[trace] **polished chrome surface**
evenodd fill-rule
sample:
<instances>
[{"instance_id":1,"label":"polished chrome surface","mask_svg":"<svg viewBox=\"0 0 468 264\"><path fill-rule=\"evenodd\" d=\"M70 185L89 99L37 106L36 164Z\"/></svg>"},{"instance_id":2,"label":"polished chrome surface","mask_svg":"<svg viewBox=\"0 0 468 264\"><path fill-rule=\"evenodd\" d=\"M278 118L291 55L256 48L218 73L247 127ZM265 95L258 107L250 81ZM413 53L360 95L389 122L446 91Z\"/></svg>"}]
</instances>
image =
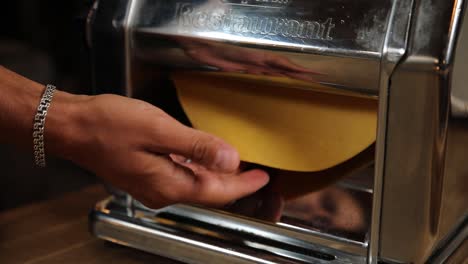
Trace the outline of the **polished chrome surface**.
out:
<instances>
[{"instance_id":1,"label":"polished chrome surface","mask_svg":"<svg viewBox=\"0 0 468 264\"><path fill-rule=\"evenodd\" d=\"M308 243L321 245L352 254L365 256L367 251L367 234L370 223L370 212L372 201L372 195L367 188L363 191L357 184L363 184L371 185L369 174L359 174L342 181L335 185L305 194L290 200L284 200L277 192L271 192L268 187L255 194L240 200L224 208L215 210L211 209L181 205L169 207L165 210L174 215L207 223L212 225L259 235L266 238L282 241L286 241L291 244L304 247ZM152 210L134 200L134 207L141 210L151 212Z\"/></svg>"},{"instance_id":2,"label":"polished chrome surface","mask_svg":"<svg viewBox=\"0 0 468 264\"><path fill-rule=\"evenodd\" d=\"M176 1L148 0L98 0L89 21L90 34L88 38L92 48L94 81L99 93L116 93L146 100L156 105L185 123L189 124L178 104L170 78L171 71L198 70L257 75L267 84L274 84L276 77L290 78L290 88L315 89L317 82L323 84L327 91L354 95L379 97L379 123L376 146L375 171L361 170L357 178L349 175L333 186L329 182L306 185L310 190L295 199L284 201L268 189L238 201L222 211L188 206L174 206L161 211L148 210L126 195L116 191L118 198L95 212L92 222L96 235L112 241L171 257L181 256L188 262L219 260L260 263L308 260L300 249L339 256L333 261L342 261L341 256L358 256L351 263L386 261L400 263L424 263L450 237L461 219L467 215L467 199L468 106L467 68L468 38L466 22L466 0L396 0L370 1L334 0L328 1L186 0ZM246 243L226 246L213 238L239 242L248 238ZM279 241L293 247L286 251L270 241ZM455 233L455 237L464 239L464 232ZM155 243L164 245L159 249L154 247ZM461 258L458 250L454 259Z\"/></svg>"},{"instance_id":3,"label":"polished chrome surface","mask_svg":"<svg viewBox=\"0 0 468 264\"><path fill-rule=\"evenodd\" d=\"M464 18L458 42L458 44L453 41L458 46L456 50L456 56L453 63L452 92L451 90L451 118L455 119L466 120L468 119L468 74L466 74L468 67L468 49L467 45L468 41L468 19ZM463 14L461 13L458 15L463 16ZM466 9L465 12L466 15Z\"/></svg>"},{"instance_id":4,"label":"polished chrome surface","mask_svg":"<svg viewBox=\"0 0 468 264\"><path fill-rule=\"evenodd\" d=\"M193 208L181 206L177 208L173 207L156 211L135 210L135 217L128 217L125 212L126 208L114 203L112 198L98 204L90 216L91 221L90 230L98 237L117 243L189 263L307 263L330 264L347 263L352 264L366 262L364 257L345 253L338 250L329 248L309 242L298 245L290 242L287 237L280 236L274 229L267 231L261 228L262 224L249 225L250 231L244 230L240 227L214 224L183 215L187 214L192 215ZM183 213L186 208L189 212Z\"/></svg>"},{"instance_id":5,"label":"polished chrome surface","mask_svg":"<svg viewBox=\"0 0 468 264\"><path fill-rule=\"evenodd\" d=\"M389 13L391 1L361 0L358 5L353 0L329 0L325 2L302 0L289 1L281 3L270 1L231 1L209 0L175 1L133 0L137 3L132 11L136 15L133 27L129 29L132 35L131 43L134 60L152 63L166 69L206 70L288 78L305 82L319 82L335 91L345 91L374 96L378 94L379 70L381 50L385 35L385 28ZM305 86L300 86L295 88L312 88Z\"/></svg>"},{"instance_id":6,"label":"polished chrome surface","mask_svg":"<svg viewBox=\"0 0 468 264\"><path fill-rule=\"evenodd\" d=\"M429 258L427 262L432 264L447 263L462 263L460 262L454 262L450 260L456 254L458 250L467 250L462 248L464 243L468 242L468 213L463 219L460 224L456 225L454 229L443 239L439 242L432 254ZM464 261L468 261L468 251L463 252L459 253L461 255L465 258L460 260Z\"/></svg>"},{"instance_id":7,"label":"polished chrome surface","mask_svg":"<svg viewBox=\"0 0 468 264\"><path fill-rule=\"evenodd\" d=\"M265 45L266 47L283 48L304 52L325 53L334 53L348 55L356 54L372 57L379 56L385 30L385 24L389 5L391 1L375 1L363 0L356 6L353 1L345 0L330 0L325 3L316 1L297 0L279 4L271 1L252 1L258 4L252 5L239 0L236 5L231 1L209 0L197 0L165 1L141 0L143 9L137 25L138 31L160 34L218 40L243 44Z\"/></svg>"},{"instance_id":8,"label":"polished chrome surface","mask_svg":"<svg viewBox=\"0 0 468 264\"><path fill-rule=\"evenodd\" d=\"M468 239L465 239L462 243L447 259L444 264L456 264L466 262L466 261L468 258Z\"/></svg>"},{"instance_id":9,"label":"polished chrome surface","mask_svg":"<svg viewBox=\"0 0 468 264\"><path fill-rule=\"evenodd\" d=\"M131 43L132 41L131 30L134 26L136 18L137 12L136 14L136 10L140 5L140 0L130 0L127 4L127 11L125 16L123 20L123 33L124 41L125 63L125 94L131 98L133 94L132 71L130 61L131 61L132 51Z\"/></svg>"},{"instance_id":10,"label":"polished chrome surface","mask_svg":"<svg viewBox=\"0 0 468 264\"><path fill-rule=\"evenodd\" d=\"M125 68L126 61L125 54L124 21L127 11L128 0L97 0L94 4L87 20L88 33L86 33L88 44L91 48L92 74L92 78L94 93L110 93L125 94L126 90L126 77Z\"/></svg>"},{"instance_id":11,"label":"polished chrome surface","mask_svg":"<svg viewBox=\"0 0 468 264\"><path fill-rule=\"evenodd\" d=\"M446 159L442 169L445 176L439 193L438 202L438 208L433 208L433 231L438 232L442 236L446 236L460 220L468 215L468 167L465 162L468 151L468 116L458 116L454 110L453 99L457 98L466 105L468 101L467 71L468 67L468 30L468 18L466 20L468 4L466 0L461 1L457 1L453 9L449 39L444 58L444 67L442 68L447 76L447 85L450 86L450 96L446 99L450 110L447 117L447 126Z\"/></svg>"},{"instance_id":12,"label":"polished chrome surface","mask_svg":"<svg viewBox=\"0 0 468 264\"><path fill-rule=\"evenodd\" d=\"M328 246L338 248L351 253L364 255L367 242L368 227L370 223L372 199L372 192L362 186L372 186L372 168L366 168L344 178L336 184L327 183L321 186L311 186L309 191L304 191L293 197L285 196L280 189L274 188L270 185L255 194L239 200L223 209L227 212L271 223L301 232L305 239L310 236L310 242L319 237L325 240L329 239ZM291 185L300 185L300 181L293 179L299 175L284 174L278 177L287 177ZM317 177L312 174L304 177ZM272 183L276 182L273 177Z\"/></svg>"},{"instance_id":13,"label":"polished chrome surface","mask_svg":"<svg viewBox=\"0 0 468 264\"><path fill-rule=\"evenodd\" d=\"M389 97L391 82L391 78L396 66L400 63L407 50L409 31L412 15L414 1L405 0L393 1L392 9L388 25L387 32L382 50L382 57L380 70L379 101L378 132L377 130L376 148L374 178L373 195L372 219L370 227L368 257L368 263L373 264L377 264L379 257L379 251L381 238L380 233L384 181L386 148L387 144L387 130L392 128L388 128L388 119Z\"/></svg>"},{"instance_id":14,"label":"polished chrome surface","mask_svg":"<svg viewBox=\"0 0 468 264\"><path fill-rule=\"evenodd\" d=\"M379 240L379 254L382 259L399 261L406 263L422 263L426 261L437 243L446 236L467 212L467 170L466 159L468 148L468 134L466 128L466 119L457 121L450 115L450 102L453 79L453 62L456 51L467 49L467 43L458 39L461 19L465 5L464 1L437 0L439 1L415 1L415 5L409 38L409 46L403 62L398 65L391 77L391 83L388 93L388 115L383 173L383 186ZM458 69L466 73L467 69Z\"/></svg>"},{"instance_id":15,"label":"polished chrome surface","mask_svg":"<svg viewBox=\"0 0 468 264\"><path fill-rule=\"evenodd\" d=\"M306 39L301 42L309 47L299 49L290 36L272 36L256 35L250 32L224 32L223 38L206 36L201 27L184 29L180 24L186 22L187 18L180 18L181 3L164 4L160 1L132 0L126 22L130 25L126 30L127 66L130 70L127 74L127 80L131 80L126 95L146 100L170 112L172 94L168 95L167 82L161 81L168 78L165 71L188 70L234 71L224 67L234 64L247 74L260 74L273 77L281 76L313 83L319 82L326 83L331 89L376 96L378 87L380 58L379 50L385 36L385 25L388 14L388 2L381 3L366 1L358 9L349 1L330 1L325 6L307 1L296 1L294 5L283 6L273 9L246 5L233 5L216 1L184 1L184 6L196 7L206 11L255 14L275 19L279 16L303 17L310 20L315 16L320 17L323 12L339 16L349 16L347 24L340 25L336 31L344 37L324 40ZM318 189L323 188L331 183L309 183L309 191L293 200L285 201L280 194L272 192L267 188L259 193L236 202L225 210L239 216L275 223L283 228L274 230L281 232L297 231L293 236L300 236L309 241L320 240L322 244L360 255L366 255L368 229L370 222L372 175L368 170L364 179L357 185L348 180L340 182L341 187L335 186L313 193ZM204 216L205 221L216 221L223 224L225 219L220 220L210 211L205 210L196 217ZM293 178L320 177L320 175L290 175L286 173L283 177ZM241 36L251 38L257 37L255 43L246 42ZM283 44L279 45L264 42L269 38ZM317 76L314 71L318 67L326 70ZM366 86L371 87L375 91L359 89ZM335 175L329 182L336 181L339 175ZM368 32L364 32L363 25L367 25ZM324 77L329 81L313 79ZM212 27L210 33L216 36L215 31ZM374 37L366 36L371 30ZM299 184L292 179L289 184ZM267 57L270 61L258 61ZM355 32L360 27L360 34ZM164 102L157 98L165 98ZM186 216L194 218L194 214ZM337 47L342 47L339 53Z\"/></svg>"},{"instance_id":16,"label":"polished chrome surface","mask_svg":"<svg viewBox=\"0 0 468 264\"><path fill-rule=\"evenodd\" d=\"M255 234L260 237L284 242L293 245L319 251L322 249L316 246L318 244L327 248L338 250L343 253L355 254L353 255L363 256L365 251L365 244L341 237L319 232L282 223L278 225L273 225L268 222L256 220L252 218L242 218L237 215L229 214L225 211L208 210L203 208L180 205L168 208L168 212L172 213L173 215L195 220L205 223L224 228L241 231L246 234Z\"/></svg>"}]
</instances>

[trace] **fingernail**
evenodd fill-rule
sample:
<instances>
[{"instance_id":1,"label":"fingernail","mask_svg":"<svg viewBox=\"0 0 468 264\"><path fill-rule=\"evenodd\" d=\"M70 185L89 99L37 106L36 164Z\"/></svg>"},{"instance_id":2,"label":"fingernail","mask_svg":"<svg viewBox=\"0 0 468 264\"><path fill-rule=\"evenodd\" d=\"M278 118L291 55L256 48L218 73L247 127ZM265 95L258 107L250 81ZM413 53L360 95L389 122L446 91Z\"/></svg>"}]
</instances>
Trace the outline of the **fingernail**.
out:
<instances>
[{"instance_id":1,"label":"fingernail","mask_svg":"<svg viewBox=\"0 0 468 264\"><path fill-rule=\"evenodd\" d=\"M223 150L219 150L216 154L215 161L215 167L220 170L225 171L231 171L236 169L238 164L238 155L235 151L227 149L221 149Z\"/></svg>"}]
</instances>

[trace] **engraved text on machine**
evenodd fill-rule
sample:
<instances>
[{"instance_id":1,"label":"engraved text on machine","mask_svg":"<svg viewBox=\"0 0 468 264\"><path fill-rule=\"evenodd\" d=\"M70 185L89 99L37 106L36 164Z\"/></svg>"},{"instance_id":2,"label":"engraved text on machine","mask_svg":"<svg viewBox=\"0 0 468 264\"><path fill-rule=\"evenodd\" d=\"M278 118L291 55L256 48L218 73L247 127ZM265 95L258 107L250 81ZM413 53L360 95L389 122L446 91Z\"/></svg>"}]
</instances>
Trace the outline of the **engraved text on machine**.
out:
<instances>
[{"instance_id":1,"label":"engraved text on machine","mask_svg":"<svg viewBox=\"0 0 468 264\"><path fill-rule=\"evenodd\" d=\"M335 27L332 17L322 21L314 21L285 18L287 17L253 16L247 16L243 14L236 13L233 9L228 8L223 12L216 13L204 10L196 10L191 3L177 3L175 24L183 28L209 30L224 32L228 33L279 36L304 39L333 40L332 32Z\"/></svg>"}]
</instances>

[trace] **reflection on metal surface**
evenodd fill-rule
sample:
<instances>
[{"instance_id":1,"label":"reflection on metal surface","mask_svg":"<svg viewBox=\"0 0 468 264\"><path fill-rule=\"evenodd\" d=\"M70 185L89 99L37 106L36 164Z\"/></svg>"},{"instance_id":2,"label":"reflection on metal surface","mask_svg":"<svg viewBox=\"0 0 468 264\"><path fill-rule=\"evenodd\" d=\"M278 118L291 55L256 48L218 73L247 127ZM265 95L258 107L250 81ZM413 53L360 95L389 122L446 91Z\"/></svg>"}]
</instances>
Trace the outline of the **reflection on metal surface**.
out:
<instances>
[{"instance_id":1,"label":"reflection on metal surface","mask_svg":"<svg viewBox=\"0 0 468 264\"><path fill-rule=\"evenodd\" d=\"M451 236L453 229L467 213L467 179L468 129L466 103L468 99L467 76L468 33L466 24L466 1L462 0L364 0L360 1L348 0L313 1L307 0L187 0L173 1L151 0L100 0L89 25L88 39L93 50L94 83L98 93L116 93L150 101L188 125L177 101L168 76L173 71L197 70L222 72L262 81L274 88L319 89L325 92L379 98L379 121L375 158L375 174L371 168L361 170L355 175L340 174L332 181L298 184L298 173L291 177L273 177L273 184L254 195L238 201L223 211L183 205L174 206L156 211L147 209L129 196L117 193L115 200L103 204L94 211L91 223L95 234L106 239L191 263L201 263L214 259L221 263L301 263L314 261L318 263L375 263L384 260L406 263L424 263L434 252L448 259L451 251L433 252L435 248L451 249L443 243L445 238L467 239L464 231ZM297 192L295 196L285 196L287 187ZM328 185L342 176L346 176L333 186ZM279 85L278 78L288 80Z\"/></svg>"},{"instance_id":2,"label":"reflection on metal surface","mask_svg":"<svg viewBox=\"0 0 468 264\"><path fill-rule=\"evenodd\" d=\"M154 41L154 35L137 33L136 40L137 58L143 61L149 61L157 66L172 68L176 67L180 70L194 70L217 71L237 74L240 79L252 79L256 76L259 81L271 84L275 87L320 90L325 92L357 95L358 96L375 97L376 93L369 87L374 80L371 74L363 75L363 71L368 72L376 71L377 61L359 59L328 57L323 57L311 54L293 53L285 51L273 51L249 47L243 47L226 43L213 42L209 40L178 37L169 37L175 43L171 50L160 49L156 50L147 46L159 45ZM362 75L354 84L346 83L349 78L356 78ZM277 78L282 78L289 84L280 86ZM337 67L336 59L340 61ZM352 67L351 62L358 68Z\"/></svg>"},{"instance_id":3,"label":"reflection on metal surface","mask_svg":"<svg viewBox=\"0 0 468 264\"><path fill-rule=\"evenodd\" d=\"M459 262L452 262L448 260L459 248L463 250L462 248L464 243L468 243L468 213L457 226L443 239L439 242L436 248L433 253L429 258L427 263L432 263L436 264L441 263L451 263L455 264ZM461 261L468 261L468 250L459 254L465 256L464 260Z\"/></svg>"},{"instance_id":4,"label":"reflection on metal surface","mask_svg":"<svg viewBox=\"0 0 468 264\"><path fill-rule=\"evenodd\" d=\"M467 212L466 202L468 193L465 186L467 172L466 157L468 146L466 125L450 117L450 103L452 84L457 81L452 78L454 47L458 51L467 49L468 43L458 41L450 36L459 36L461 16L455 15L466 5L465 1L451 0L415 1L409 41L408 52L392 74L389 90L387 130L385 141L385 155L382 160L383 170L383 190L379 236L379 247L375 251L379 253L381 258L400 261L404 263L424 263L430 255L437 242L444 238ZM440 21L435 24L428 21ZM457 70L465 71L460 66ZM452 41L458 42L455 46Z\"/></svg>"},{"instance_id":5,"label":"reflection on metal surface","mask_svg":"<svg viewBox=\"0 0 468 264\"><path fill-rule=\"evenodd\" d=\"M280 8L288 6L294 1L292 0L221 0L223 3L232 5L253 6L260 6L266 8Z\"/></svg>"},{"instance_id":6,"label":"reflection on metal surface","mask_svg":"<svg viewBox=\"0 0 468 264\"><path fill-rule=\"evenodd\" d=\"M204 228L203 234L207 235L211 231L221 228L224 234L228 230L235 230L242 231L244 237L252 234L278 241L288 242L300 246L306 246L301 240L315 243L319 242L331 248L338 249L354 254L365 255L373 194L366 189L357 188L364 185L372 186L372 174L366 173L370 168L353 173L336 184L328 183L317 190L317 186L311 186L311 192L287 198L272 189L274 185L270 185L256 193L233 203L224 208L214 211L207 209L184 206L177 206L155 211L148 208L134 200L134 208L144 215L146 220L154 215L168 219L175 224L180 224L190 222ZM243 220L234 217L242 216Z\"/></svg>"},{"instance_id":7,"label":"reflection on metal surface","mask_svg":"<svg viewBox=\"0 0 468 264\"><path fill-rule=\"evenodd\" d=\"M387 136L389 129L399 129L396 127L393 128L388 126L389 112L389 97L391 92L392 78L395 68L400 63L406 52L409 39L409 34L410 26L413 13L412 13L414 1L394 1L388 25L387 32L382 49L382 58L380 67L379 98L379 110L375 161L372 214L369 236L368 264L376 264L380 256L380 243L382 242L381 231L381 223L382 207L384 196L384 187L385 171L388 140Z\"/></svg>"},{"instance_id":8,"label":"reflection on metal surface","mask_svg":"<svg viewBox=\"0 0 468 264\"><path fill-rule=\"evenodd\" d=\"M333 40L332 31L336 26L332 18L328 17L323 21L314 21L298 19L291 19L287 17L251 16L240 14L232 8L225 9L223 13L214 13L212 9L196 11L193 3L176 3L174 22L179 28L194 30L202 30L221 31L227 34L236 34L272 36L280 36L290 38L329 40Z\"/></svg>"},{"instance_id":9,"label":"reflection on metal surface","mask_svg":"<svg viewBox=\"0 0 468 264\"><path fill-rule=\"evenodd\" d=\"M283 235L278 228L268 230L267 225L260 223L248 225L252 231L244 230L242 222L233 226L226 225L222 222L211 223L208 221L198 220L196 211L183 212L189 207L171 208L156 211L136 210L133 218L123 213L125 207L120 206L111 199L100 203L91 215L92 222L91 229L94 234L102 238L164 256L168 256L189 263L201 263L216 257L218 263L325 263L331 264L338 263L363 263L363 258L356 255L344 253L336 249L319 246L311 242L305 243ZM204 210L200 209L199 213L208 213ZM224 217L223 213L213 216Z\"/></svg>"},{"instance_id":10,"label":"reflection on metal surface","mask_svg":"<svg viewBox=\"0 0 468 264\"><path fill-rule=\"evenodd\" d=\"M335 48L342 51L351 49L357 51L372 52L377 55L384 36L384 26L387 16L385 11L389 6L390 1L373 1L365 0L361 1L359 7L349 0L333 0L327 1L326 8L322 3L314 1L297 0L285 5L274 3L264 2L260 5L233 5L219 0L191 1L174 1L170 3L156 4L146 1L142 4L146 7L137 26L139 29L149 32L185 36L201 36L208 33L216 32L226 34L225 36L241 36L245 38L255 39L257 44L262 44L266 41L271 41L282 47L294 47L295 43L307 48L324 51ZM335 40L330 43L313 41L315 40ZM264 8L269 6L282 8Z\"/></svg>"},{"instance_id":11,"label":"reflection on metal surface","mask_svg":"<svg viewBox=\"0 0 468 264\"><path fill-rule=\"evenodd\" d=\"M451 96L451 113L453 118L457 118L466 119L468 118L468 100L461 99L454 96Z\"/></svg>"},{"instance_id":12,"label":"reflection on metal surface","mask_svg":"<svg viewBox=\"0 0 468 264\"><path fill-rule=\"evenodd\" d=\"M319 232L326 233L357 241L366 242L366 237L368 230L370 215L371 194L354 192L336 187L310 194L290 202L286 203L282 218L282 222L308 229L314 229Z\"/></svg>"},{"instance_id":13,"label":"reflection on metal surface","mask_svg":"<svg viewBox=\"0 0 468 264\"><path fill-rule=\"evenodd\" d=\"M233 213L279 224L280 225L307 233L322 233L331 235L345 239L352 240L365 244L367 242L366 238L370 221L370 212L372 201L372 195L371 193L354 190L336 185L285 201L280 194L266 190L240 200L229 206L226 210Z\"/></svg>"},{"instance_id":14,"label":"reflection on metal surface","mask_svg":"<svg viewBox=\"0 0 468 264\"><path fill-rule=\"evenodd\" d=\"M164 68L181 68L197 70L212 70L226 72L243 72L258 75L281 76L308 82L315 81L340 89L373 96L377 95L380 48L383 42L390 1L375 1L365 0L360 2L359 8L351 0L328 0L326 6L316 1L297 0L285 3L263 1L242 5L229 3L217 0L179 1L163 4L159 1L138 0L140 9L136 8L140 15L134 22L131 43L136 59L152 63ZM260 57L265 57L266 61L258 61ZM265 8L271 6L279 8Z\"/></svg>"}]
</instances>

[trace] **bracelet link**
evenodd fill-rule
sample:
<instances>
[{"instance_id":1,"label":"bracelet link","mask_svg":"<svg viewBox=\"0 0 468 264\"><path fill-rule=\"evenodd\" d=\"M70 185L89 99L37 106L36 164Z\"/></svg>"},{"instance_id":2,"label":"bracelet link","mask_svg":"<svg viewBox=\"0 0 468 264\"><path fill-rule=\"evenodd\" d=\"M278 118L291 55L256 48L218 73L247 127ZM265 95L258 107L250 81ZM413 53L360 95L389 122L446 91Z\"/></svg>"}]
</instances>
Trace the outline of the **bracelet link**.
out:
<instances>
[{"instance_id":1,"label":"bracelet link","mask_svg":"<svg viewBox=\"0 0 468 264\"><path fill-rule=\"evenodd\" d=\"M44 136L45 125L45 121L47 114L48 109L50 106L55 90L56 92L56 87L49 84L46 88L38 105L36 114L34 118L33 129L33 144L35 164L39 167L46 167L45 155Z\"/></svg>"}]
</instances>

